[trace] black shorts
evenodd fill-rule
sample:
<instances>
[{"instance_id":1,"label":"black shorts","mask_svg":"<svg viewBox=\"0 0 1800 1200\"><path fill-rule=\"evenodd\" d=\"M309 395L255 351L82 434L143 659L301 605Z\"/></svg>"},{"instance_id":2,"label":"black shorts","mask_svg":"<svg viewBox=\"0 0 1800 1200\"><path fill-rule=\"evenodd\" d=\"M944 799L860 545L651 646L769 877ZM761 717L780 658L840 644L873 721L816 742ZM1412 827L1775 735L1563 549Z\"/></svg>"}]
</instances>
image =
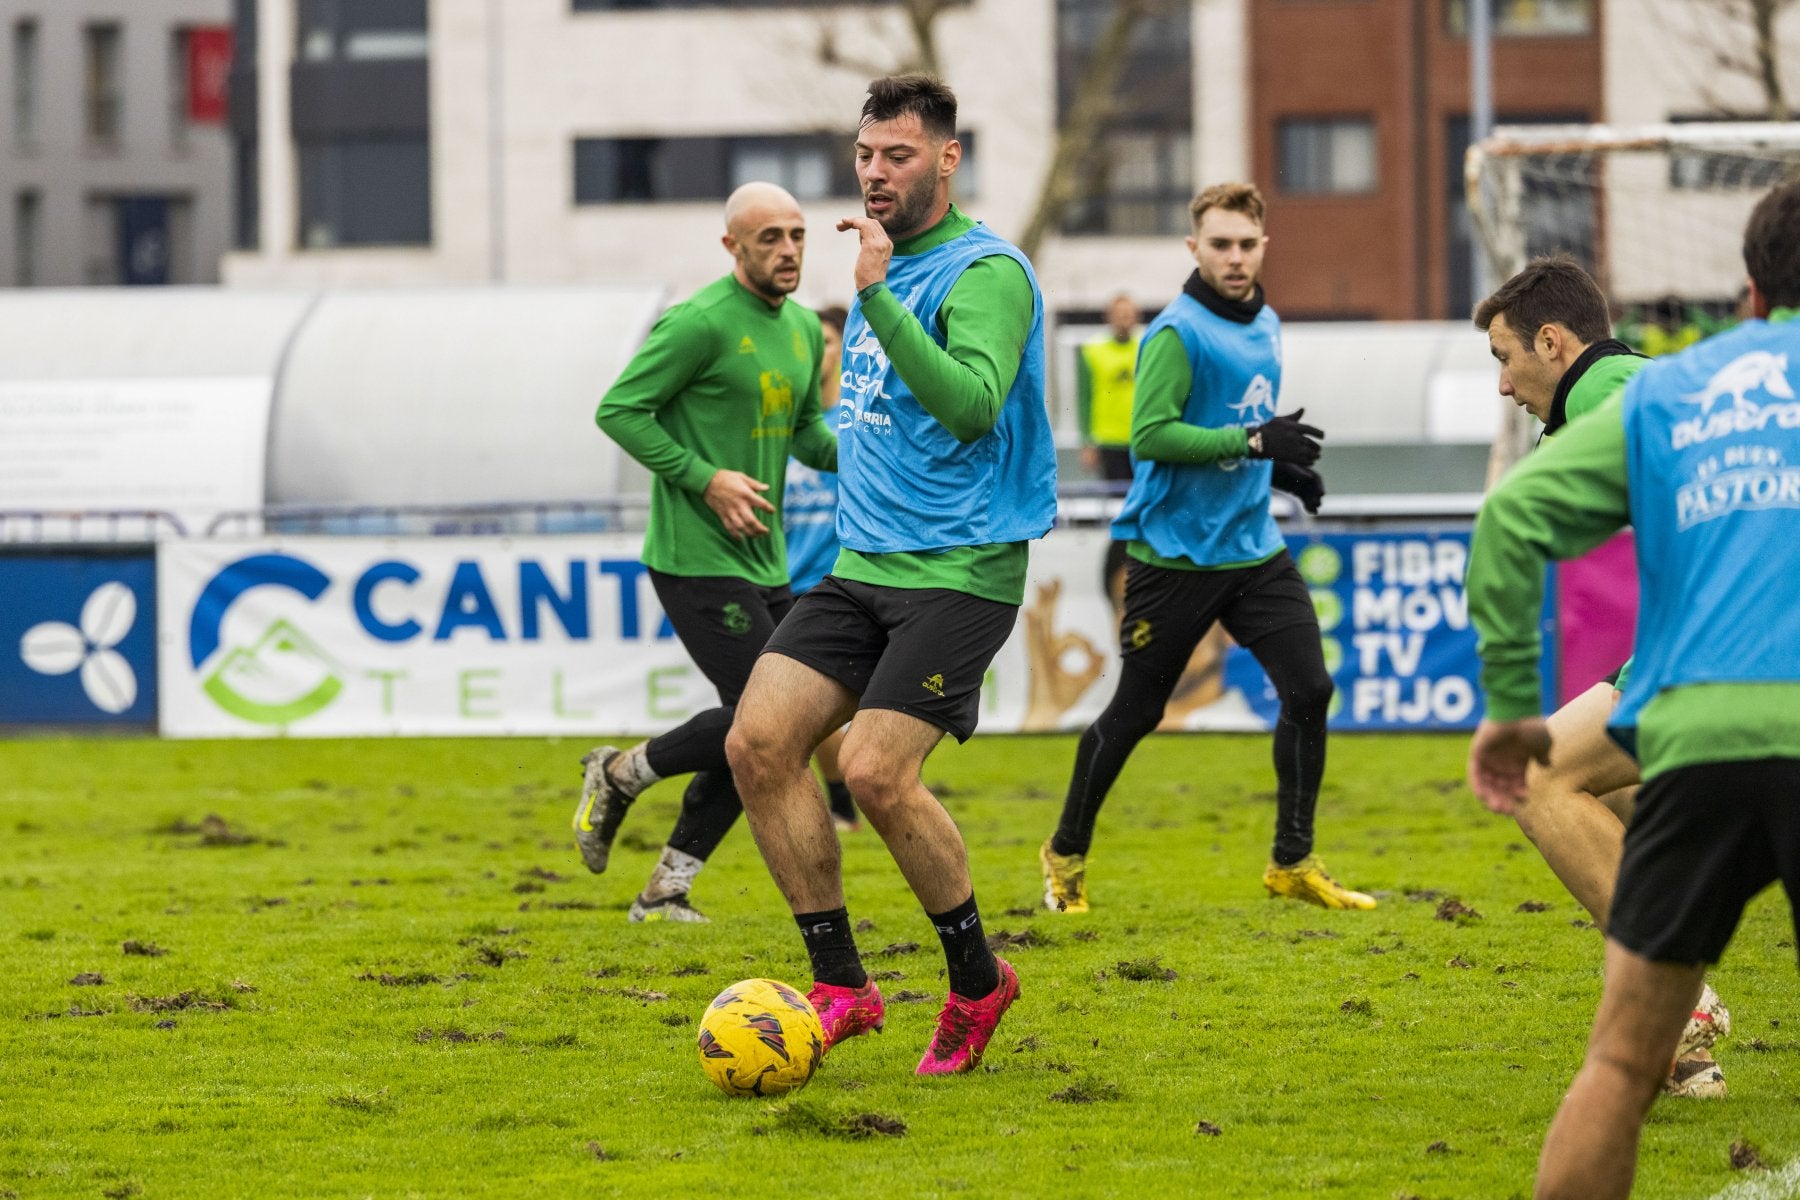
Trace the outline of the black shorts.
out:
<instances>
[{"instance_id":1,"label":"black shorts","mask_svg":"<svg viewBox=\"0 0 1800 1200\"><path fill-rule=\"evenodd\" d=\"M1127 571L1124 610L1119 633L1123 658L1174 680L1185 669L1196 646L1215 622L1221 622L1236 643L1249 650L1268 635L1297 626L1318 624L1310 593L1286 548L1269 561L1250 567L1203 571L1163 568L1132 559Z\"/></svg>"},{"instance_id":2,"label":"black shorts","mask_svg":"<svg viewBox=\"0 0 1800 1200\"><path fill-rule=\"evenodd\" d=\"M677 635L694 662L718 690L722 704L734 705L744 690L755 661L775 629L796 603L787 584L774 588L763 587L735 577L691 577L667 575L652 569L648 572L656 594Z\"/></svg>"},{"instance_id":3,"label":"black shorts","mask_svg":"<svg viewBox=\"0 0 1800 1200\"><path fill-rule=\"evenodd\" d=\"M978 722L980 691L987 669L1016 624L1018 607L947 589L906 589L870 585L829 575L796 603L793 619L783 622L766 651L785 655L827 676L861 697L858 709L885 709L903 712L945 730L961 742L970 738Z\"/></svg>"},{"instance_id":4,"label":"black shorts","mask_svg":"<svg viewBox=\"0 0 1800 1200\"><path fill-rule=\"evenodd\" d=\"M1733 935L1747 902L1779 878L1793 906L1800 893L1800 759L1771 759L1703 764L1668 771L1642 787L1628 830L1606 933L1626 948L1650 960L1693 965L1716 963Z\"/></svg>"}]
</instances>

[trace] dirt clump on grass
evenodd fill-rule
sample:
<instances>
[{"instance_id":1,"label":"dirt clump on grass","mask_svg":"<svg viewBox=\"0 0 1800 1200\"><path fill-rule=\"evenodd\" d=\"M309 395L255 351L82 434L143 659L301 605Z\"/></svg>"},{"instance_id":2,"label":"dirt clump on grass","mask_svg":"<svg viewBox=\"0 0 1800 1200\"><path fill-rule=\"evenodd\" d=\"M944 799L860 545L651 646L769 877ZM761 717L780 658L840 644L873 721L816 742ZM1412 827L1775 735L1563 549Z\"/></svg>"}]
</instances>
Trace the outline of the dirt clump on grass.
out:
<instances>
[{"instance_id":1,"label":"dirt clump on grass","mask_svg":"<svg viewBox=\"0 0 1800 1200\"><path fill-rule=\"evenodd\" d=\"M1549 903L1535 900L1527 900L1516 906L1515 912L1522 913L1538 913L1547 911L1552 907Z\"/></svg>"},{"instance_id":2,"label":"dirt clump on grass","mask_svg":"<svg viewBox=\"0 0 1800 1200\"><path fill-rule=\"evenodd\" d=\"M1457 897L1450 897L1443 900L1438 906L1434 916L1437 920L1451 922L1463 923L1482 919L1482 914L1473 908L1464 904Z\"/></svg>"},{"instance_id":3,"label":"dirt clump on grass","mask_svg":"<svg viewBox=\"0 0 1800 1200\"><path fill-rule=\"evenodd\" d=\"M100 972L82 972L71 978L68 982L70 986L102 986L106 984L106 980Z\"/></svg>"},{"instance_id":4,"label":"dirt clump on grass","mask_svg":"<svg viewBox=\"0 0 1800 1200\"><path fill-rule=\"evenodd\" d=\"M915 953L920 949L920 945L917 941L894 942L875 952L875 956L890 957Z\"/></svg>"},{"instance_id":5,"label":"dirt clump on grass","mask_svg":"<svg viewBox=\"0 0 1800 1200\"><path fill-rule=\"evenodd\" d=\"M1028 949L1052 944L1051 939L1028 928L1016 933L1001 930L989 935L986 940L990 949L998 951L1004 949Z\"/></svg>"},{"instance_id":6,"label":"dirt clump on grass","mask_svg":"<svg viewBox=\"0 0 1800 1200\"><path fill-rule=\"evenodd\" d=\"M1052 1102L1075 1104L1086 1104L1115 1101L1122 1097L1122 1090L1115 1084L1104 1081L1078 1081L1047 1097Z\"/></svg>"},{"instance_id":7,"label":"dirt clump on grass","mask_svg":"<svg viewBox=\"0 0 1800 1200\"><path fill-rule=\"evenodd\" d=\"M1728 1159L1732 1170L1746 1170L1765 1171L1769 1169L1758 1148L1746 1139L1740 1138L1733 1141L1728 1148Z\"/></svg>"},{"instance_id":8,"label":"dirt clump on grass","mask_svg":"<svg viewBox=\"0 0 1800 1200\"><path fill-rule=\"evenodd\" d=\"M161 1013L179 1011L225 1011L235 1006L229 999L211 997L194 990L185 990L168 996L142 996L135 994L127 994L126 1001L131 1010L140 1013Z\"/></svg>"},{"instance_id":9,"label":"dirt clump on grass","mask_svg":"<svg viewBox=\"0 0 1800 1200\"><path fill-rule=\"evenodd\" d=\"M152 942L147 942L134 939L128 939L121 943L121 951L128 956L159 957L170 953L167 949Z\"/></svg>"},{"instance_id":10,"label":"dirt clump on grass","mask_svg":"<svg viewBox=\"0 0 1800 1200\"><path fill-rule=\"evenodd\" d=\"M1146 958L1133 960L1122 960L1116 963L1113 973L1122 979L1132 981L1172 981L1178 978L1178 973L1174 969L1161 966L1159 955ZM1103 971L1098 973L1100 978L1106 978L1107 972Z\"/></svg>"},{"instance_id":11,"label":"dirt clump on grass","mask_svg":"<svg viewBox=\"0 0 1800 1200\"><path fill-rule=\"evenodd\" d=\"M504 1031L495 1030L485 1034L469 1032L458 1027L446 1027L441 1029L421 1028L414 1033L414 1041L419 1044L425 1044L437 1040L455 1044L465 1044L483 1042L504 1042L507 1036Z\"/></svg>"}]
</instances>

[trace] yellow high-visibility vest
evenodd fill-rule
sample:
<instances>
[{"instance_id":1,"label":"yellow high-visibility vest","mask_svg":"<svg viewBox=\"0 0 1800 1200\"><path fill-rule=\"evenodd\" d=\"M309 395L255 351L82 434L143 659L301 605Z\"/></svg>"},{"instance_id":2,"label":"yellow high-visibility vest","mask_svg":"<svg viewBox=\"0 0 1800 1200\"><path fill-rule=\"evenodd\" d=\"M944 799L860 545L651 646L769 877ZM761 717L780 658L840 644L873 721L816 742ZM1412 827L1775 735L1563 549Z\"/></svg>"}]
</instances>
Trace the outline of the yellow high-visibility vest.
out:
<instances>
[{"instance_id":1,"label":"yellow high-visibility vest","mask_svg":"<svg viewBox=\"0 0 1800 1200\"><path fill-rule=\"evenodd\" d=\"M1130 443L1135 374L1139 343L1135 337L1122 343L1109 336L1083 345L1081 350L1090 380L1089 437L1094 444L1106 446L1122 446Z\"/></svg>"}]
</instances>

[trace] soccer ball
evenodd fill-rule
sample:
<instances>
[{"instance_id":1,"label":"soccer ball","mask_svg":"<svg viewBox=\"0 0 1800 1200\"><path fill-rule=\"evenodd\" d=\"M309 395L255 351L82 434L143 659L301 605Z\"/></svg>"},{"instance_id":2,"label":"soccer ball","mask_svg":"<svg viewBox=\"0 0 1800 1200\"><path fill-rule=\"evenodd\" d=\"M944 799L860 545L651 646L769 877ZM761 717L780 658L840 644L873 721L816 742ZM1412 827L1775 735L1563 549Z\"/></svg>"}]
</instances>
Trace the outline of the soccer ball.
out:
<instances>
[{"instance_id":1,"label":"soccer ball","mask_svg":"<svg viewBox=\"0 0 1800 1200\"><path fill-rule=\"evenodd\" d=\"M775 1096L800 1088L810 1080L823 1053L824 1035L819 1017L806 997L782 982L755 977L735 983L720 993L709 1005L701 1019L697 1036L700 1062L709 1079L730 1096Z\"/></svg>"}]
</instances>

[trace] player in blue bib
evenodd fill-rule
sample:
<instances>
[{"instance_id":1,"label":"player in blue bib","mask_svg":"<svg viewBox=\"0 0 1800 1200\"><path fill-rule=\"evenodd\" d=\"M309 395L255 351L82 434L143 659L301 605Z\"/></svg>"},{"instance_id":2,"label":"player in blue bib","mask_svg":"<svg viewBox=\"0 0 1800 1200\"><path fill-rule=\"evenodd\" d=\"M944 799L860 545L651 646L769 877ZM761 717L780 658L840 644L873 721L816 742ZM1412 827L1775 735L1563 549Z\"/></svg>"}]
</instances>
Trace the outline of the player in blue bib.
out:
<instances>
[{"instance_id":1,"label":"player in blue bib","mask_svg":"<svg viewBox=\"0 0 1800 1200\"><path fill-rule=\"evenodd\" d=\"M1375 899L1337 884L1313 852L1314 813L1325 760L1327 710L1333 692L1313 603L1270 513L1271 485L1290 491L1316 512L1324 486L1312 468L1322 431L1275 412L1281 380L1280 323L1258 283L1266 244L1263 198L1250 184L1222 184L1202 191L1190 205L1194 233L1185 241L1196 266L1179 296L1151 323L1142 342L1131 426L1134 478L1112 536L1128 543L1129 562L1120 640L1123 660L1116 695L1080 740L1060 824L1040 850L1045 906L1058 913L1087 911L1086 860L1101 805L1136 744L1156 726L1199 641L1218 623L1264 667L1282 704L1273 739L1278 814L1272 852L1261 882L1270 893L1333 908L1373 909Z\"/></svg>"}]
</instances>

